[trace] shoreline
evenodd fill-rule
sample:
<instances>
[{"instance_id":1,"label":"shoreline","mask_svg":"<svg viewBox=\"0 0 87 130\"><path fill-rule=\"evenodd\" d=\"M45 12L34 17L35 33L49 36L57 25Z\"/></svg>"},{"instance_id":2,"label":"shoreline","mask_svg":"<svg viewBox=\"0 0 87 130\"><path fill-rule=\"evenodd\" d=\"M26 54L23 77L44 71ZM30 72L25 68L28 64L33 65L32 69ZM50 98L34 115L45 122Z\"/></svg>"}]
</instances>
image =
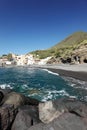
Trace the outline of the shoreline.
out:
<instances>
[{"instance_id":1,"label":"shoreline","mask_svg":"<svg viewBox=\"0 0 87 130\"><path fill-rule=\"evenodd\" d=\"M23 67L30 68L37 68L48 69L48 70L53 72L59 74L59 76L65 76L74 78L78 80L86 81L87 83L87 64L81 64L75 65L63 64L59 64L51 65L53 64L49 65L37 65L23 66L7 66L1 67L0 65L0 68L15 68L13 67L17 68L15 67L19 68L21 67L25 68Z\"/></svg>"},{"instance_id":2,"label":"shoreline","mask_svg":"<svg viewBox=\"0 0 87 130\"><path fill-rule=\"evenodd\" d=\"M48 65L40 66L40 68L47 69L50 71L51 71L60 75L60 76L64 76L74 78L78 80L79 80L87 82L87 63L85 64L75 64L77 65L73 64L75 65L66 64L62 64Z\"/></svg>"},{"instance_id":3,"label":"shoreline","mask_svg":"<svg viewBox=\"0 0 87 130\"><path fill-rule=\"evenodd\" d=\"M75 71L71 70L73 71L61 69L51 68L46 68L49 70L55 73L59 74L59 76L65 76L74 78L78 80L86 81L87 83L87 72L79 71Z\"/></svg>"}]
</instances>

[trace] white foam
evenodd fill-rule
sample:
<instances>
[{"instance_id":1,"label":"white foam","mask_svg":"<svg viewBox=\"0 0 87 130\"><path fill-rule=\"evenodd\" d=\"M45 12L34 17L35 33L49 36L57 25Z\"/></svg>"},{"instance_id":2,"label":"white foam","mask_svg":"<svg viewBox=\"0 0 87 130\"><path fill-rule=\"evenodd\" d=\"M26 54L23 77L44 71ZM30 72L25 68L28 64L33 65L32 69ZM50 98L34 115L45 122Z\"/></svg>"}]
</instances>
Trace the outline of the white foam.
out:
<instances>
[{"instance_id":1,"label":"white foam","mask_svg":"<svg viewBox=\"0 0 87 130\"><path fill-rule=\"evenodd\" d=\"M57 92L59 93L58 94L62 96L69 96L69 95L65 90L61 90Z\"/></svg>"},{"instance_id":2,"label":"white foam","mask_svg":"<svg viewBox=\"0 0 87 130\"><path fill-rule=\"evenodd\" d=\"M70 86L73 87L77 84L71 83Z\"/></svg>"},{"instance_id":3,"label":"white foam","mask_svg":"<svg viewBox=\"0 0 87 130\"><path fill-rule=\"evenodd\" d=\"M74 96L68 96L71 98L76 99L78 97Z\"/></svg>"},{"instance_id":4,"label":"white foam","mask_svg":"<svg viewBox=\"0 0 87 130\"><path fill-rule=\"evenodd\" d=\"M59 76L58 75L60 74L56 73L53 72L48 70L49 69L44 69L42 70L46 71L51 74Z\"/></svg>"},{"instance_id":5,"label":"white foam","mask_svg":"<svg viewBox=\"0 0 87 130\"><path fill-rule=\"evenodd\" d=\"M1 84L0 87L2 89L10 88L10 89L14 88L9 84Z\"/></svg>"},{"instance_id":6,"label":"white foam","mask_svg":"<svg viewBox=\"0 0 87 130\"><path fill-rule=\"evenodd\" d=\"M22 87L22 89L28 89L29 88L27 84L23 84Z\"/></svg>"},{"instance_id":7,"label":"white foam","mask_svg":"<svg viewBox=\"0 0 87 130\"><path fill-rule=\"evenodd\" d=\"M75 79L70 77L63 77L65 81L68 81L68 85L69 85L74 88L78 88L87 90L87 82L78 80L79 79Z\"/></svg>"},{"instance_id":8,"label":"white foam","mask_svg":"<svg viewBox=\"0 0 87 130\"><path fill-rule=\"evenodd\" d=\"M58 90L60 91L56 90L48 90L50 91L45 91L47 92L46 96L43 97L42 101L44 102L48 100L50 100L54 98L56 99L57 96L69 96L67 97L71 96L64 90Z\"/></svg>"}]
</instances>

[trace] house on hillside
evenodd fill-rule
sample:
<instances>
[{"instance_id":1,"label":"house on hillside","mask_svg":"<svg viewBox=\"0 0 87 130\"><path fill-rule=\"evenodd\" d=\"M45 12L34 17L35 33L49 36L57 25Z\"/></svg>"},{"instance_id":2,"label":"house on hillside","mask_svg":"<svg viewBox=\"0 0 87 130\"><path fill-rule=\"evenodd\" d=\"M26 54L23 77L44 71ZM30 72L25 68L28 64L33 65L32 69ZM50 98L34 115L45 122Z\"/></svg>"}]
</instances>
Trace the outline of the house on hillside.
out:
<instances>
[{"instance_id":1,"label":"house on hillside","mask_svg":"<svg viewBox=\"0 0 87 130\"><path fill-rule=\"evenodd\" d=\"M30 55L26 55L27 59L27 65L30 65L35 64L35 60L32 54L28 54Z\"/></svg>"},{"instance_id":2,"label":"house on hillside","mask_svg":"<svg viewBox=\"0 0 87 130\"><path fill-rule=\"evenodd\" d=\"M15 59L16 65L21 66L25 65L26 63L25 55L19 55L15 57Z\"/></svg>"},{"instance_id":3,"label":"house on hillside","mask_svg":"<svg viewBox=\"0 0 87 130\"><path fill-rule=\"evenodd\" d=\"M16 65L20 66L27 65L31 65L35 63L35 61L33 57L34 56L30 54L28 55L19 55L14 57L14 61L16 62Z\"/></svg>"}]
</instances>

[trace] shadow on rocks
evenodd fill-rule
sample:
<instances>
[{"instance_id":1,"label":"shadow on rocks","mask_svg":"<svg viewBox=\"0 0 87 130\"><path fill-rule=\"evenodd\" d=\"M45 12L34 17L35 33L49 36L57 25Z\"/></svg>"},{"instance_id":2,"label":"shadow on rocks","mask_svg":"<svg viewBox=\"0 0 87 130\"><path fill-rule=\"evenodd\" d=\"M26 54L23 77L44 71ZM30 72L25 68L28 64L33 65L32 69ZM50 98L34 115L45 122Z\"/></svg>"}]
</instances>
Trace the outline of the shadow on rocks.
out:
<instances>
[{"instance_id":1,"label":"shadow on rocks","mask_svg":"<svg viewBox=\"0 0 87 130\"><path fill-rule=\"evenodd\" d=\"M27 97L26 97L23 95L19 93L15 92L10 92L12 93L8 93L7 96L6 94L1 103L3 105L7 104L9 105L11 105L9 104L14 105L15 108L17 108L24 105L38 105L39 103L39 101L38 100Z\"/></svg>"},{"instance_id":2,"label":"shadow on rocks","mask_svg":"<svg viewBox=\"0 0 87 130\"><path fill-rule=\"evenodd\" d=\"M10 130L28 130L29 127L30 129L30 127L39 123L40 123L38 112L38 107L34 106L30 106L26 105L26 106L21 107L20 106L19 111L12 126L12 129Z\"/></svg>"},{"instance_id":3,"label":"shadow on rocks","mask_svg":"<svg viewBox=\"0 0 87 130\"><path fill-rule=\"evenodd\" d=\"M2 105L4 106L0 107L0 130L10 130L13 122L18 111L19 110L15 109L13 105Z\"/></svg>"}]
</instances>

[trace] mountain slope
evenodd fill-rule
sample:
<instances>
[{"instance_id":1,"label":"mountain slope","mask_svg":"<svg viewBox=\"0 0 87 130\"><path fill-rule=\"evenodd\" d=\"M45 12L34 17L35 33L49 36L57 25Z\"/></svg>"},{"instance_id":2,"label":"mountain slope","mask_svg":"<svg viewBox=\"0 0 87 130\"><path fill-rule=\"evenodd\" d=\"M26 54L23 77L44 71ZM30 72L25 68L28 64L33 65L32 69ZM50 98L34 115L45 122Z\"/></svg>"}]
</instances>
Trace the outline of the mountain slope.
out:
<instances>
[{"instance_id":1,"label":"mountain slope","mask_svg":"<svg viewBox=\"0 0 87 130\"><path fill-rule=\"evenodd\" d=\"M58 59L58 62L61 58L63 59L67 59L67 57L73 57L71 56L77 54L78 51L80 56L80 53L81 53L85 51L87 54L86 49L87 51L87 32L77 32L75 33L74 33L68 37L64 40L52 47L46 50L38 50L30 53L34 54L34 56L40 58L40 59L45 58L49 56L51 56L57 59ZM81 47L83 49L80 49ZM82 51L80 52L79 51L79 50Z\"/></svg>"},{"instance_id":2,"label":"mountain slope","mask_svg":"<svg viewBox=\"0 0 87 130\"><path fill-rule=\"evenodd\" d=\"M68 37L64 40L52 47L53 48L59 48L69 46L71 46L81 43L82 41L87 39L87 32L76 32L74 33Z\"/></svg>"}]
</instances>

